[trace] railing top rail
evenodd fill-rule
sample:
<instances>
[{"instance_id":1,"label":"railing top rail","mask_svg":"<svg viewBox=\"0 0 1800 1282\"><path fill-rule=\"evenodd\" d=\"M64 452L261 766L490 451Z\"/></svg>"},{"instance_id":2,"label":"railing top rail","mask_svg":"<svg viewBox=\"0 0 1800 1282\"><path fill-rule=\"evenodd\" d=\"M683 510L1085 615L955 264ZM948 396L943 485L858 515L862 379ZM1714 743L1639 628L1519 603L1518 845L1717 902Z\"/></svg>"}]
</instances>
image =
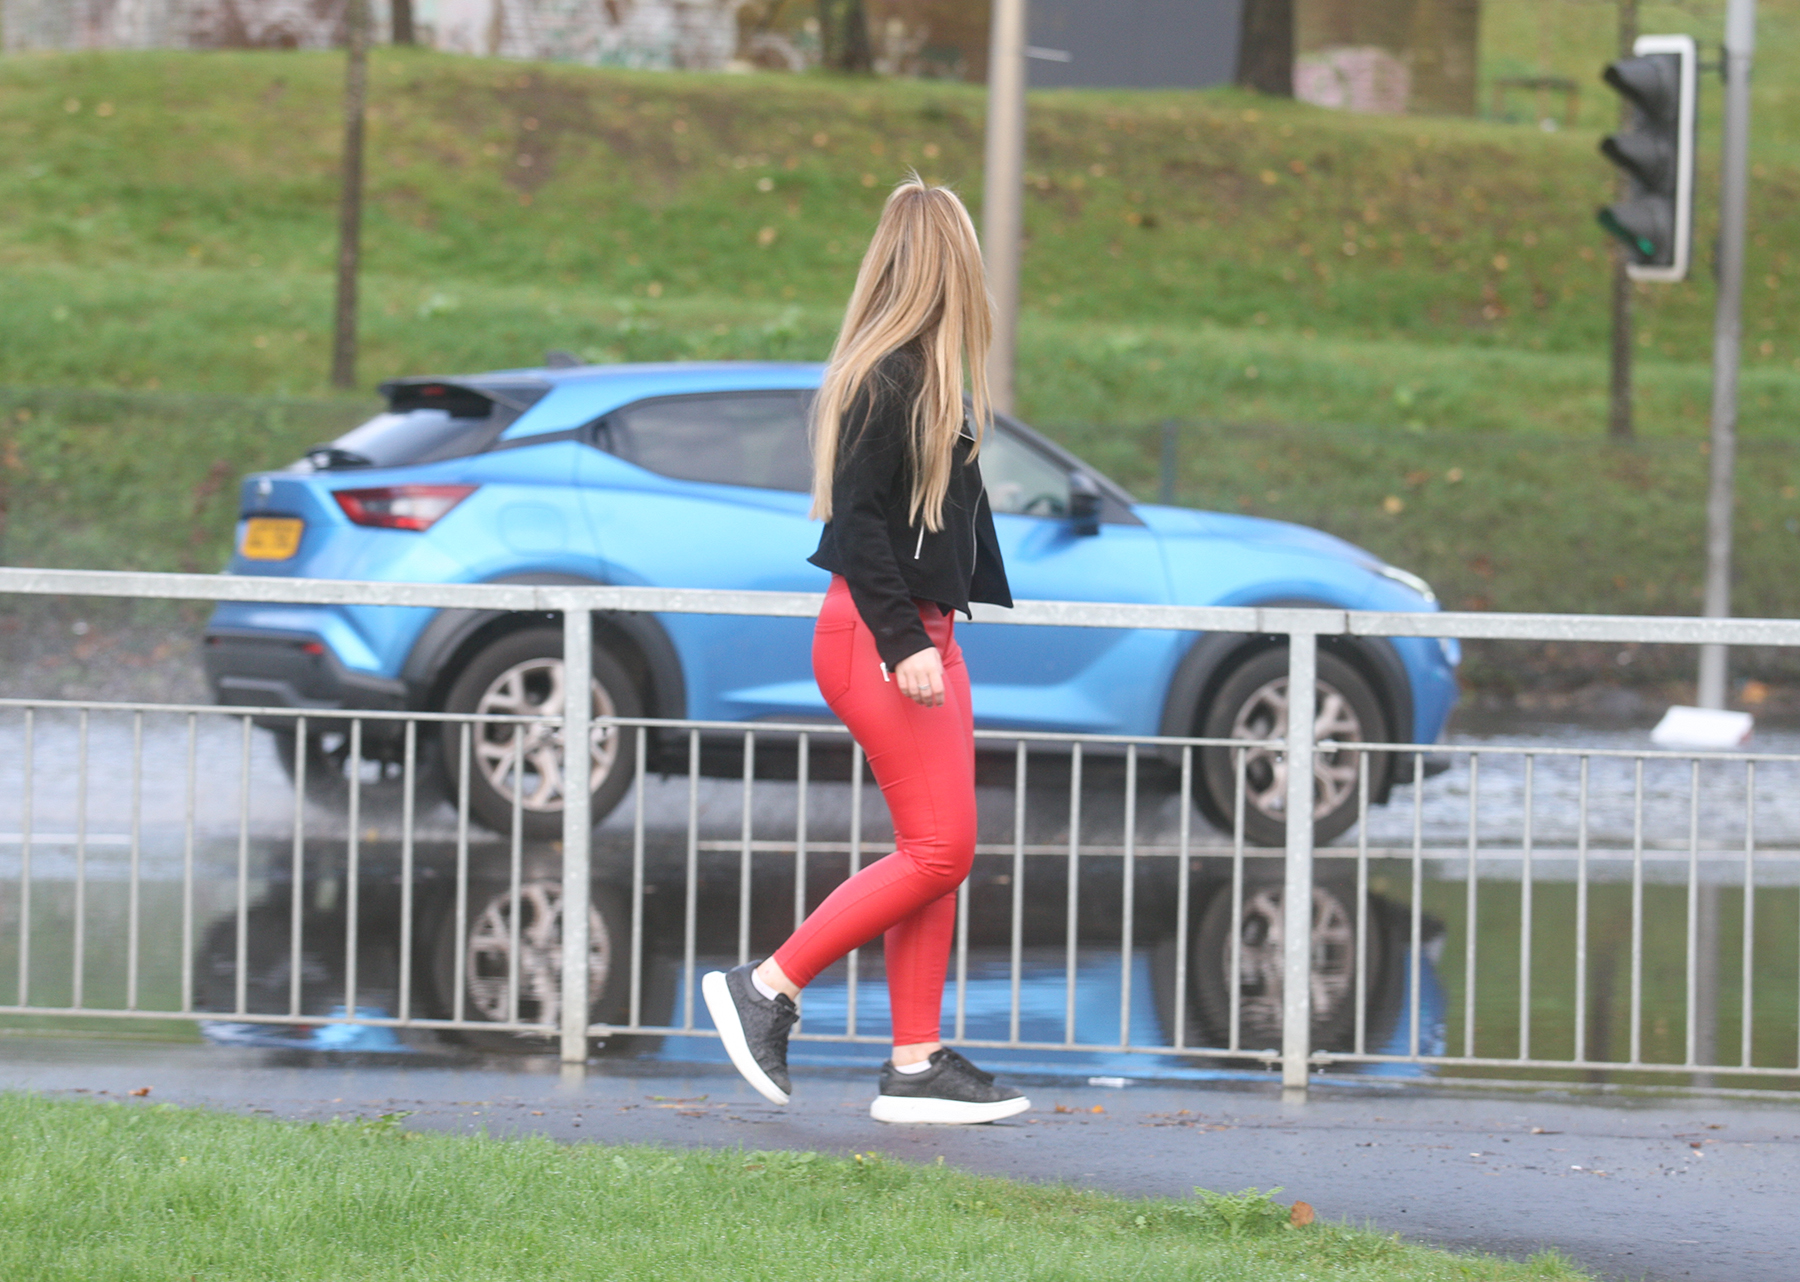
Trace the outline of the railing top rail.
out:
<instances>
[{"instance_id":1,"label":"railing top rail","mask_svg":"<svg viewBox=\"0 0 1800 1282\"><path fill-rule=\"evenodd\" d=\"M1353 611L1317 608L1201 606L1037 600L1018 602L1013 610L977 605L975 621L1035 626L1066 626L1211 632L1700 644L1800 646L1800 620L1543 614ZM824 600L818 593L574 585L390 583L260 576L17 568L0 568L0 594L117 597L295 604L343 604L542 612L551 613L570 608L603 611L814 617Z\"/></svg>"}]
</instances>

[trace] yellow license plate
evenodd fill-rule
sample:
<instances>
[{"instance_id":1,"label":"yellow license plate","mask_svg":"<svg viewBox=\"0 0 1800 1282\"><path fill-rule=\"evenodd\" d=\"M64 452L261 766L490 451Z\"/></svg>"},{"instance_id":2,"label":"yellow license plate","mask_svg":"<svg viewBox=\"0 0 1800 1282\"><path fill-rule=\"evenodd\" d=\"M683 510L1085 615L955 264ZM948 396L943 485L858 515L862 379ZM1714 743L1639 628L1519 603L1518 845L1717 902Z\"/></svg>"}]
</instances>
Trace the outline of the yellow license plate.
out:
<instances>
[{"instance_id":1,"label":"yellow license plate","mask_svg":"<svg viewBox=\"0 0 1800 1282\"><path fill-rule=\"evenodd\" d=\"M241 554L248 560L278 561L289 559L297 552L304 529L304 521L299 518L255 517L247 520L240 548Z\"/></svg>"}]
</instances>

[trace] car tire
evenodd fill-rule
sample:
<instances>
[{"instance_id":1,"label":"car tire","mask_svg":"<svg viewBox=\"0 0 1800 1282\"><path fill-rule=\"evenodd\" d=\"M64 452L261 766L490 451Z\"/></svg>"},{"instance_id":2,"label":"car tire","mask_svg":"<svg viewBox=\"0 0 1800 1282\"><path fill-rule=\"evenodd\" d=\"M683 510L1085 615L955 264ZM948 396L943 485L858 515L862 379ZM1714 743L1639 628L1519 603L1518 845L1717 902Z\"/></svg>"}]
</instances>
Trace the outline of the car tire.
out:
<instances>
[{"instance_id":1,"label":"car tire","mask_svg":"<svg viewBox=\"0 0 1800 1282\"><path fill-rule=\"evenodd\" d=\"M1258 651L1229 672L1199 720L1198 734L1207 739L1278 740L1286 735L1288 653L1285 647ZM1346 742L1384 742L1388 733L1386 715L1367 679L1345 660L1322 650L1317 656L1316 736ZM1259 846L1282 846L1286 839L1286 764L1280 751L1254 747L1245 752L1245 840ZM1317 756L1315 768L1314 842L1323 844L1344 833L1356 820L1358 807L1357 752L1344 751ZM1208 818L1227 833L1234 829L1236 748L1201 748L1202 784L1199 801ZM1387 754L1371 754L1369 788L1371 797L1382 794L1392 765Z\"/></svg>"},{"instance_id":2,"label":"car tire","mask_svg":"<svg viewBox=\"0 0 1800 1282\"><path fill-rule=\"evenodd\" d=\"M509 977L512 948L512 888L508 881L472 879L466 901L465 929L458 948L455 896L445 896L431 952L433 1007L439 1018L454 1018L458 971L463 979L463 1020L506 1022L512 1004ZM562 885L559 875L538 873L520 881L518 1021L555 1024L560 1018L561 991ZM627 1024L630 1013L630 919L619 894L603 884L591 890L589 921L589 1023ZM639 1021L666 1024L673 1008L673 970L667 961L645 950ZM449 1031L452 1039L487 1051L541 1055L556 1050L556 1036L476 1028ZM644 1053L661 1044L658 1036L618 1035L592 1045L610 1054Z\"/></svg>"},{"instance_id":3,"label":"car tire","mask_svg":"<svg viewBox=\"0 0 1800 1282\"><path fill-rule=\"evenodd\" d=\"M495 832L510 833L514 814L514 733L522 734L525 786L518 813L524 838L551 841L562 836L563 808L560 730L528 723L520 733L505 722L472 726L468 803L474 818ZM562 630L533 628L504 635L477 652L453 681L444 708L454 714L560 715L562 708ZM637 734L619 727L595 725L593 737L595 762L591 781L590 816L596 826L621 802L633 782ZM642 700L625 668L603 648L596 647L591 658L595 716L642 716ZM445 723L441 752L446 776L453 781L460 777L461 728L457 722Z\"/></svg>"},{"instance_id":4,"label":"car tire","mask_svg":"<svg viewBox=\"0 0 1800 1282\"><path fill-rule=\"evenodd\" d=\"M1239 961L1239 1046L1251 1050L1279 1049L1282 1039L1284 885L1276 880L1255 880L1244 885L1240 916L1243 924ZM1321 881L1313 887L1311 1048L1349 1050L1354 1036L1357 962L1355 896L1353 888ZM1228 885L1211 896L1194 932L1189 969L1193 1006L1206 1046L1229 1046L1233 899ZM1374 912L1369 913L1365 992L1373 999L1384 967L1385 935Z\"/></svg>"},{"instance_id":5,"label":"car tire","mask_svg":"<svg viewBox=\"0 0 1800 1282\"><path fill-rule=\"evenodd\" d=\"M315 717L306 734L304 791L307 800L324 809L341 813L348 807L350 771L350 722ZM363 817L397 817L403 808L405 782L403 742L396 736L379 737L369 733L373 723L365 721L358 770L360 781L358 804ZM415 750L415 807L423 808L445 795L437 766L437 734L428 725L417 732ZM277 761L291 783L298 777L299 745L295 728L270 729ZM381 722L382 730L394 725L390 722Z\"/></svg>"}]
</instances>

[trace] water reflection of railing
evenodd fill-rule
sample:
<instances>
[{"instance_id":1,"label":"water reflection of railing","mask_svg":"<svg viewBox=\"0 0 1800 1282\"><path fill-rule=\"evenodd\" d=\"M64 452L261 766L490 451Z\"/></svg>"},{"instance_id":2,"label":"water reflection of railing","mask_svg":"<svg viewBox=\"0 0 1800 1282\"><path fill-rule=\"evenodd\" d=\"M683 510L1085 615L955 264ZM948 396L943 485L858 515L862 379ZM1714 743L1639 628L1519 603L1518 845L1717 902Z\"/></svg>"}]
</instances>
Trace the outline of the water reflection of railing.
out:
<instances>
[{"instance_id":1,"label":"water reflection of railing","mask_svg":"<svg viewBox=\"0 0 1800 1282\"><path fill-rule=\"evenodd\" d=\"M1749 1080L1796 1076L1796 835L1785 821L1800 755L1454 747L1451 772L1427 779L1424 745L1313 742L1314 663L1319 635L1436 635L1800 645L1800 624L1025 604L1011 622L1254 631L1288 638L1291 716L1275 741L984 733L982 829L974 873L959 894L949 1033L964 1045L1048 1056L1152 1056L1167 1064L1282 1065L1284 1084L1302 1087L1310 1070L1709 1075ZM205 1020L237 1025L428 1028L487 1043L555 1047L571 1062L593 1049L711 1034L693 994L703 967L762 954L846 873L885 852L884 812L858 752L838 727L606 718L572 698L559 719L0 700L0 725L15 783L0 798L0 965L17 974L16 997L0 1015ZM436 605L564 612L569 690L582 691L592 609L804 614L816 601L796 595L571 588L385 585L0 570L0 591ZM526 743L566 730L572 742L634 746L635 798L593 833L577 788L558 844L527 840L516 808L509 831L491 835L423 786L434 770L465 800L476 739L530 771ZM805 1043L882 1043L878 957L855 956L817 990L798 1037ZM261 725L300 743L328 725L357 762L365 735L396 744L392 771L344 773L330 802L307 801L308 753L291 754L296 787L283 787ZM1314 848L1310 803L1320 773L1355 781L1359 821L1351 838ZM1244 797L1253 761L1259 790L1287 799L1285 848L1262 851L1245 841ZM1196 818L1196 771L1205 753L1227 762L1236 804L1226 832ZM1410 758L1381 824L1368 813L1373 778ZM1461 797L1467 824L1453 842L1442 817ZM1289 902L1307 902L1306 930L1288 931ZM1757 833L1772 808L1784 816L1776 842ZM1496 775L1506 779L1501 814L1486 808ZM1394 821L1411 804L1410 840Z\"/></svg>"}]
</instances>

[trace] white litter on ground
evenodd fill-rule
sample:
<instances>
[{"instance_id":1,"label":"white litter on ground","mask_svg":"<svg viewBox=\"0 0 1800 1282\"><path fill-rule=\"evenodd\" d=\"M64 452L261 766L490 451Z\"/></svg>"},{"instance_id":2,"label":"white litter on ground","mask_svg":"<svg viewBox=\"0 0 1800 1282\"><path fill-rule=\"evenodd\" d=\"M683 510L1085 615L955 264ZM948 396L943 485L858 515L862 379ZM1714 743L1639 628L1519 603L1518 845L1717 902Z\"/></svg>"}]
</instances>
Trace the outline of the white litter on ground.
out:
<instances>
[{"instance_id":1,"label":"white litter on ground","mask_svg":"<svg viewBox=\"0 0 1800 1282\"><path fill-rule=\"evenodd\" d=\"M1681 706L1671 706L1651 733L1652 744L1668 748L1732 749L1747 745L1752 733L1754 720L1750 713Z\"/></svg>"}]
</instances>

